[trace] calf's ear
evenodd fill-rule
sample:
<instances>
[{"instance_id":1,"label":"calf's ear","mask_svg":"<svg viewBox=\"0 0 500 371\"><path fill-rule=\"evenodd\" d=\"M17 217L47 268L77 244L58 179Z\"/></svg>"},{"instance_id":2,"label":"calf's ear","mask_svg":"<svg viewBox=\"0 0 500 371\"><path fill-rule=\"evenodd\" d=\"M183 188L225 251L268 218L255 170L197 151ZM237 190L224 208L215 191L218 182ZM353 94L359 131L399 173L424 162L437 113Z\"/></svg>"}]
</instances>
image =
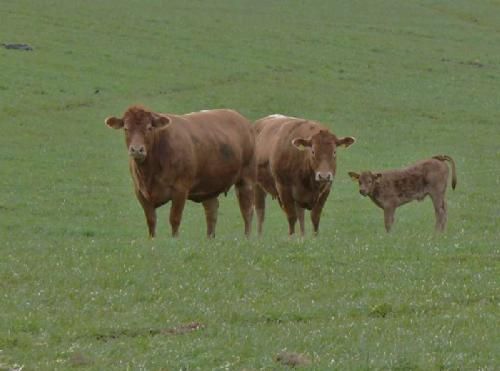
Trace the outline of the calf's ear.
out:
<instances>
[{"instance_id":1,"label":"calf's ear","mask_svg":"<svg viewBox=\"0 0 500 371\"><path fill-rule=\"evenodd\" d=\"M312 147L312 140L310 139L300 138L296 138L292 140L292 145L294 146L298 149L302 151L308 148Z\"/></svg>"},{"instance_id":2,"label":"calf's ear","mask_svg":"<svg viewBox=\"0 0 500 371\"><path fill-rule=\"evenodd\" d=\"M353 172L348 172L349 175L353 181L357 181L359 180L359 176L361 176L357 173Z\"/></svg>"},{"instance_id":3,"label":"calf's ear","mask_svg":"<svg viewBox=\"0 0 500 371\"><path fill-rule=\"evenodd\" d=\"M154 113L152 115L152 126L156 128L161 128L165 127L169 124L171 123L171 119L167 116L163 115L159 115Z\"/></svg>"},{"instance_id":4,"label":"calf's ear","mask_svg":"<svg viewBox=\"0 0 500 371\"><path fill-rule=\"evenodd\" d=\"M337 138L336 145L340 147L344 147L346 148L355 143L356 139L353 137L348 136L348 137Z\"/></svg>"},{"instance_id":5,"label":"calf's ear","mask_svg":"<svg viewBox=\"0 0 500 371\"><path fill-rule=\"evenodd\" d=\"M381 178L382 176L382 174L380 173L374 173L373 176L375 180L377 180Z\"/></svg>"},{"instance_id":6,"label":"calf's ear","mask_svg":"<svg viewBox=\"0 0 500 371\"><path fill-rule=\"evenodd\" d=\"M113 117L109 117L105 119L105 124L109 127L115 129L119 129L123 128L124 124L123 120L121 118Z\"/></svg>"}]
</instances>

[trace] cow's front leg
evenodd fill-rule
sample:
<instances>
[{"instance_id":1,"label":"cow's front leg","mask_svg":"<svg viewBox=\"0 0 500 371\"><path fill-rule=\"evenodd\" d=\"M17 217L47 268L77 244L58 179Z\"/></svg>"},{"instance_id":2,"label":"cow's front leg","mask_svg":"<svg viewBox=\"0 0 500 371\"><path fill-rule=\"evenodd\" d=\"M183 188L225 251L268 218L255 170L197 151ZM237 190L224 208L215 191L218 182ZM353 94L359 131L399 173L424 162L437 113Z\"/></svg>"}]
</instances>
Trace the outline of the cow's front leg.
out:
<instances>
[{"instance_id":1,"label":"cow's front leg","mask_svg":"<svg viewBox=\"0 0 500 371\"><path fill-rule=\"evenodd\" d=\"M142 194L138 191L137 190L136 195L144 211L147 223L149 234L150 239L153 239L155 236L156 221L157 219L156 214L156 210L154 206L144 198Z\"/></svg>"},{"instance_id":2,"label":"cow's front leg","mask_svg":"<svg viewBox=\"0 0 500 371\"><path fill-rule=\"evenodd\" d=\"M281 205L287 216L289 227L289 236L293 235L295 232L295 226L297 219L297 215L296 211L295 202L293 198L292 191L290 187L283 186L279 183L277 187L278 189L279 196L281 203Z\"/></svg>"},{"instance_id":3,"label":"cow's front leg","mask_svg":"<svg viewBox=\"0 0 500 371\"><path fill-rule=\"evenodd\" d=\"M219 205L218 197L203 201L203 206L205 210L206 221L207 227L207 238L215 238L215 227L217 222L217 218Z\"/></svg>"},{"instance_id":4,"label":"cow's front leg","mask_svg":"<svg viewBox=\"0 0 500 371\"><path fill-rule=\"evenodd\" d=\"M299 223L299 224L301 235L303 238L305 234L305 226L304 219L305 209L296 204L296 212Z\"/></svg>"},{"instance_id":5,"label":"cow's front leg","mask_svg":"<svg viewBox=\"0 0 500 371\"><path fill-rule=\"evenodd\" d=\"M387 232L390 232L392 226L394 222L394 218L395 208L393 207L387 207L385 208L384 209L384 218L385 228Z\"/></svg>"},{"instance_id":6,"label":"cow's front leg","mask_svg":"<svg viewBox=\"0 0 500 371\"><path fill-rule=\"evenodd\" d=\"M244 220L245 230L245 236L249 237L251 232L251 228L253 215L254 199L254 186L252 182L248 179L244 179L235 184L235 190L239 204L240 208L241 214Z\"/></svg>"},{"instance_id":7,"label":"cow's front leg","mask_svg":"<svg viewBox=\"0 0 500 371\"><path fill-rule=\"evenodd\" d=\"M173 238L178 236L178 231L182 216L183 211L187 197L187 192L179 191L172 191L172 203L170 213L170 221L172 233Z\"/></svg>"},{"instance_id":8,"label":"cow's front leg","mask_svg":"<svg viewBox=\"0 0 500 371\"><path fill-rule=\"evenodd\" d=\"M318 200L311 211L311 221L313 225L313 229L315 237L317 235L319 231L319 227L322 210L325 204L330 192L330 188L321 193Z\"/></svg>"}]
</instances>

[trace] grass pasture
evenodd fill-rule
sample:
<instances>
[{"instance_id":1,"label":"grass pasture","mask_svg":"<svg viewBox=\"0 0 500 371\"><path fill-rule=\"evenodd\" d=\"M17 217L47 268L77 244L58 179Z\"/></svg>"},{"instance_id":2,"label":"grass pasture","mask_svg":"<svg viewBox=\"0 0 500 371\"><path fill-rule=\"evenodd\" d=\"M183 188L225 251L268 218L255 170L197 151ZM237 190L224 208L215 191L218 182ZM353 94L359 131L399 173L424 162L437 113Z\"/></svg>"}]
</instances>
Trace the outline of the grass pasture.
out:
<instances>
[{"instance_id":1,"label":"grass pasture","mask_svg":"<svg viewBox=\"0 0 500 371\"><path fill-rule=\"evenodd\" d=\"M34 51L0 49L0 370L196 370L286 369L275 358L282 351L301 353L310 359L309 369L490 370L500 369L500 276L498 187L500 183L499 110L500 62L500 4L497 0L333 1L179 1L92 0L83 2L18 0L1 2L0 42L30 43ZM275 112L327 122L338 135L355 135L357 143L338 155L338 174L322 218L319 237L288 240L285 219L276 203L269 203L264 238L245 240L234 193L222 198L216 240L206 241L202 206L190 203L185 210L179 240L169 238L168 206L159 210L158 238L149 242L142 210L133 195L122 134L105 128L104 117L120 114L132 103L141 103L157 111L181 113L216 107L232 107L253 120ZM430 200L399 208L392 235L384 233L382 212L358 194L346 171L398 167L441 152L452 156L457 163L458 187L448 192L449 224L444 235L433 234L434 216ZM200 330L182 332L189 324L201 324Z\"/></svg>"}]
</instances>

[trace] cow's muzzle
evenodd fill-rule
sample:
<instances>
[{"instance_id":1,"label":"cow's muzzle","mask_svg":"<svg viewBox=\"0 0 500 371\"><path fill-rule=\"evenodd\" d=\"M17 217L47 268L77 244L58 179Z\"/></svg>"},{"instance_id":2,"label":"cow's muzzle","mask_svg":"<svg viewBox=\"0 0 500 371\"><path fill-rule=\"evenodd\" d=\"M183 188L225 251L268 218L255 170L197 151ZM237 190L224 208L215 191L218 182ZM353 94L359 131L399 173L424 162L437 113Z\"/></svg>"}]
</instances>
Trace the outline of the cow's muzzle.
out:
<instances>
[{"instance_id":1,"label":"cow's muzzle","mask_svg":"<svg viewBox=\"0 0 500 371\"><path fill-rule=\"evenodd\" d=\"M147 153L147 152L144 145L135 145L137 146L131 145L129 148L129 155L135 159L136 160L140 162L144 161L146 157Z\"/></svg>"},{"instance_id":2,"label":"cow's muzzle","mask_svg":"<svg viewBox=\"0 0 500 371\"><path fill-rule=\"evenodd\" d=\"M360 190L359 192L362 196L366 197L368 193L368 192L364 190Z\"/></svg>"},{"instance_id":3,"label":"cow's muzzle","mask_svg":"<svg viewBox=\"0 0 500 371\"><path fill-rule=\"evenodd\" d=\"M332 172L316 172L315 180L319 182L333 182L334 177Z\"/></svg>"}]
</instances>

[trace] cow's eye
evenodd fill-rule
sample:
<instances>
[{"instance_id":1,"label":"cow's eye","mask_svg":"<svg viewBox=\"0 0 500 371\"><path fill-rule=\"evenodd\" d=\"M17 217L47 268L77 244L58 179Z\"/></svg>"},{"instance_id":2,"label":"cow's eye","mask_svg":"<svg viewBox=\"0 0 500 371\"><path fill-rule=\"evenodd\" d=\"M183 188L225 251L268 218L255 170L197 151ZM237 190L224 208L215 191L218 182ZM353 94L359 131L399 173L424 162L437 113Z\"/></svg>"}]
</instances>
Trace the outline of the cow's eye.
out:
<instances>
[{"instance_id":1,"label":"cow's eye","mask_svg":"<svg viewBox=\"0 0 500 371\"><path fill-rule=\"evenodd\" d=\"M153 127L152 126L148 126L147 129L148 131L152 131L153 129Z\"/></svg>"}]
</instances>

